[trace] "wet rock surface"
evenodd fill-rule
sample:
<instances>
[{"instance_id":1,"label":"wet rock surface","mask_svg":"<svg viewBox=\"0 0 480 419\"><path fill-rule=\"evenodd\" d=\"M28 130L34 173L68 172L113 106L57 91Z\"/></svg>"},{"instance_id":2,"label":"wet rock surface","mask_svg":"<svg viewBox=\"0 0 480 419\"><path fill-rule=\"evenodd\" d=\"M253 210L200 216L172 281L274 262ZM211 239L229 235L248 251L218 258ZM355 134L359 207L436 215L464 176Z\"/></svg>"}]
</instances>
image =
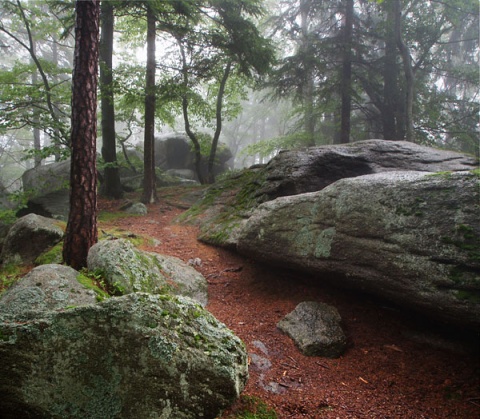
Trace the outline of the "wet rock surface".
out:
<instances>
[{"instance_id":1,"label":"wet rock surface","mask_svg":"<svg viewBox=\"0 0 480 419\"><path fill-rule=\"evenodd\" d=\"M293 339L295 343L302 353L308 356L320 356L328 358L337 358L343 354L347 347L347 340L341 326L341 317L336 308L326 304L312 301L299 303L295 309L281 320L276 326Z\"/></svg>"},{"instance_id":2,"label":"wet rock surface","mask_svg":"<svg viewBox=\"0 0 480 419\"><path fill-rule=\"evenodd\" d=\"M0 259L4 264L13 263L21 263L26 264L31 263L41 254L49 248L60 242L63 238L64 233L57 220L33 214L28 214L15 222L9 230L4 242Z\"/></svg>"},{"instance_id":3,"label":"wet rock surface","mask_svg":"<svg viewBox=\"0 0 480 419\"><path fill-rule=\"evenodd\" d=\"M134 418L158 417L163 418L196 419L200 417L213 419L239 396L248 378L247 357L244 345L229 329L191 299L136 293L94 304L67 310L37 312L36 316L17 314L0 316L0 417L5 418L33 417L40 418L111 418L115 417Z\"/></svg>"}]
</instances>

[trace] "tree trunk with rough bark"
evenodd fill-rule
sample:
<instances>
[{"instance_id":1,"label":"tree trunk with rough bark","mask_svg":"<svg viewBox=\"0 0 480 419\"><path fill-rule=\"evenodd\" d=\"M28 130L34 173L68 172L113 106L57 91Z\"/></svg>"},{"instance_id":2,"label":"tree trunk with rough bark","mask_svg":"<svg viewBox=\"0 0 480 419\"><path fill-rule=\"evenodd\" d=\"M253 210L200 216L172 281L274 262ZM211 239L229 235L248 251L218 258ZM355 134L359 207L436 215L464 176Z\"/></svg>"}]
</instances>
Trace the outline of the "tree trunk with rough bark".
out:
<instances>
[{"instance_id":1,"label":"tree trunk with rough bark","mask_svg":"<svg viewBox=\"0 0 480 419\"><path fill-rule=\"evenodd\" d=\"M403 41L402 32L402 6L400 0L394 0L395 26L396 39L398 48L402 57L405 76L406 87L405 102L405 140L413 142L414 140L413 113L414 89L415 76L412 64L412 61L408 47Z\"/></svg>"},{"instance_id":2,"label":"tree trunk with rough bark","mask_svg":"<svg viewBox=\"0 0 480 419\"><path fill-rule=\"evenodd\" d=\"M340 143L347 143L350 141L351 121L352 81L352 53L351 49L352 41L353 24L354 2L353 0L346 0L345 4L344 29L343 52L343 57L341 83L341 118Z\"/></svg>"},{"instance_id":3,"label":"tree trunk with rough bark","mask_svg":"<svg viewBox=\"0 0 480 419\"><path fill-rule=\"evenodd\" d=\"M308 138L306 146L315 146L315 129L314 104L314 80L312 64L309 56L310 52L309 14L312 4L312 0L301 0L300 4L301 30L301 43L300 47L304 53L305 77L303 93L303 99L305 116L304 125Z\"/></svg>"},{"instance_id":4,"label":"tree trunk with rough bark","mask_svg":"<svg viewBox=\"0 0 480 419\"><path fill-rule=\"evenodd\" d=\"M101 102L102 120L101 118L102 136L102 156L105 164L104 173L104 180L101 190L102 195L116 199L122 198L123 194L117 162L115 128L115 119L112 64L114 25L114 12L112 3L107 1L102 1L101 6L101 28L100 51L100 80Z\"/></svg>"},{"instance_id":5,"label":"tree trunk with rough bark","mask_svg":"<svg viewBox=\"0 0 480 419\"><path fill-rule=\"evenodd\" d=\"M154 13L150 6L147 7L147 53L146 76L145 116L144 153L144 184L142 202L146 204L156 202L157 198L156 193L156 185L154 147L155 115L155 59L156 21Z\"/></svg>"},{"instance_id":6,"label":"tree trunk with rough bark","mask_svg":"<svg viewBox=\"0 0 480 419\"><path fill-rule=\"evenodd\" d=\"M222 108L224 95L227 82L229 76L231 71L232 63L233 62L229 61L224 71L224 73L220 83L219 91L217 96L216 107L216 128L212 142L208 163L207 170L207 183L212 184L215 182L214 168L214 164L219 140L222 128Z\"/></svg>"},{"instance_id":7,"label":"tree trunk with rough bark","mask_svg":"<svg viewBox=\"0 0 480 419\"><path fill-rule=\"evenodd\" d=\"M383 106L381 110L382 114L383 134L385 140L401 140L398 137L396 119L397 97L397 51L394 25L395 27L394 5L392 1L388 1L384 3L387 9L386 14L386 26L384 68L384 97Z\"/></svg>"},{"instance_id":8,"label":"tree trunk with rough bark","mask_svg":"<svg viewBox=\"0 0 480 419\"><path fill-rule=\"evenodd\" d=\"M88 252L91 246L97 242L98 236L96 220L97 212L97 197L96 146L97 112L98 58L100 0L89 0L87 1L76 1L75 51L74 68L72 82L71 174L70 181L71 190L70 197L70 209L63 249L63 257L66 264L78 270L86 266Z\"/></svg>"}]
</instances>

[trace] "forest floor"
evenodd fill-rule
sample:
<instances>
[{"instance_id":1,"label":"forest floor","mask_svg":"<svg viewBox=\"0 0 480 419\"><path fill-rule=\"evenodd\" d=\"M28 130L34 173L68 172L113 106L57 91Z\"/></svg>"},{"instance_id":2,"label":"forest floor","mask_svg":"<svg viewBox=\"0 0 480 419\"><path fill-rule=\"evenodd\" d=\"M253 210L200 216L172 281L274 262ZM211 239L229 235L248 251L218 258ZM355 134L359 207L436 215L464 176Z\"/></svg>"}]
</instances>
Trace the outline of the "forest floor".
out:
<instances>
[{"instance_id":1,"label":"forest floor","mask_svg":"<svg viewBox=\"0 0 480 419\"><path fill-rule=\"evenodd\" d=\"M213 247L197 241L197 227L175 223L175 218L184 211L184 204L174 197L171 188L159 189L159 202L148 206L149 215L117 218L102 222L101 228L108 229L112 228L156 239L142 246L146 250L178 257L184 261L199 258L202 264L195 268L204 275L209 285L209 301L207 309L239 336L246 344L250 357L250 377L240 401L221 417L230 418L248 402L260 400L275 411L278 418L454 418L473 419L480 418L480 359L478 349L478 336L445 336L433 327L389 305L381 303L370 297L346 290L341 290L324 283L331 278L313 277L264 265L224 249ZM318 301L333 305L339 310L350 345L346 353L338 359L303 356L289 338L277 329L276 323L303 301ZM106 201L100 200L99 210L116 212L126 200ZM249 417L275 417L258 415Z\"/></svg>"}]
</instances>

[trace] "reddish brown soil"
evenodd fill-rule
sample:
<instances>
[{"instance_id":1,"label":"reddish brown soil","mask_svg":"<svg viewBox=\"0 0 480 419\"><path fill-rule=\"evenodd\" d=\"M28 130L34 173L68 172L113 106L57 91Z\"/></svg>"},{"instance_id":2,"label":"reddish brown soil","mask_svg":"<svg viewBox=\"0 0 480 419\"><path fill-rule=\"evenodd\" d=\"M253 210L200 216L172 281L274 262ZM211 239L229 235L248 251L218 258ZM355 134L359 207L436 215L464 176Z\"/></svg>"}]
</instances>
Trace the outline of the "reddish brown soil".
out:
<instances>
[{"instance_id":1,"label":"reddish brown soil","mask_svg":"<svg viewBox=\"0 0 480 419\"><path fill-rule=\"evenodd\" d=\"M207 278L209 285L209 303L207 308L239 336L245 343L249 352L266 358L272 363L271 367L262 371L258 364L250 363L250 378L243 395L258 397L275 409L279 418L453 418L480 419L480 360L474 336L463 338L461 348L458 339L436 339L436 344L425 342L426 338L433 339L432 329L392 307L355 293L336 289L322 283L326 278L309 278L303 274L268 267L228 251L203 244L196 240L197 228L171 223L183 210L168 203L160 196L160 202L149 206L148 216L115 219L114 226L139 235L147 235L159 241L154 245L144 246L146 250L176 256L185 261L199 257L203 263L197 269ZM276 323L303 301L312 300L332 304L340 311L351 346L339 360L303 356L288 337L276 329ZM99 208L109 211L116 210L124 201L101 202ZM465 340L476 349L465 351ZM225 412L224 419L239 406L234 406L232 411ZM114 227L103 223L102 228Z\"/></svg>"}]
</instances>

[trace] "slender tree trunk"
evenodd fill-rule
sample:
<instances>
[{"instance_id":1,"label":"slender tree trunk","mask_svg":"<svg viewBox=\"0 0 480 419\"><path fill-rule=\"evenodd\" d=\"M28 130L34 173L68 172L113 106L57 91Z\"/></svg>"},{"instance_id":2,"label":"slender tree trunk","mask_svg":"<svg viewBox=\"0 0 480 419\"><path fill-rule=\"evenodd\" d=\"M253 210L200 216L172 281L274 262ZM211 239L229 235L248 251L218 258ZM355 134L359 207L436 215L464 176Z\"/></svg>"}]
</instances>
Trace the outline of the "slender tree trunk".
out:
<instances>
[{"instance_id":1,"label":"slender tree trunk","mask_svg":"<svg viewBox=\"0 0 480 419\"><path fill-rule=\"evenodd\" d=\"M77 0L75 4L76 12L74 70L72 80L72 117L71 140L72 153L71 158L71 178L70 209L63 249L63 255L65 263L78 270L86 266L88 252L91 246L97 242L98 236L96 221L97 209L97 192L96 151L98 60L100 0L81 1Z\"/></svg>"},{"instance_id":2,"label":"slender tree trunk","mask_svg":"<svg viewBox=\"0 0 480 419\"><path fill-rule=\"evenodd\" d=\"M54 138L57 131L61 133L61 138L55 139L60 142L65 141L68 137L67 131L58 119L52 100L52 91L50 83L41 63L34 51L34 42L29 20L26 15L21 2L17 0L16 4L21 14L24 23L28 38L28 45L21 41L14 35L2 28L3 31L18 41L24 48L28 50L31 57L37 68L44 86L46 99L46 105L53 123L57 126L48 133Z\"/></svg>"},{"instance_id":3,"label":"slender tree trunk","mask_svg":"<svg viewBox=\"0 0 480 419\"><path fill-rule=\"evenodd\" d=\"M61 155L60 150L62 147L61 141L60 143L59 140L61 137L61 133L58 128L54 128L55 135L52 138L52 142L55 146L57 151L55 153L55 161L58 162L61 160ZM57 40L55 37L52 47L52 62L57 66L59 65L58 52ZM59 121L61 120L61 116L58 111L58 104L55 104L54 109L55 114L56 114ZM56 84L59 80L59 78L55 76L53 80L54 80ZM65 145L62 146L65 147Z\"/></svg>"},{"instance_id":4,"label":"slender tree trunk","mask_svg":"<svg viewBox=\"0 0 480 419\"><path fill-rule=\"evenodd\" d=\"M155 152L154 148L155 144L154 138L155 126L155 73L156 61L155 52L156 30L156 20L152 9L148 5L147 14L147 54L146 77L145 115L144 159L144 186L142 202L147 203L153 203L157 201L156 190L155 157Z\"/></svg>"},{"instance_id":5,"label":"slender tree trunk","mask_svg":"<svg viewBox=\"0 0 480 419\"><path fill-rule=\"evenodd\" d=\"M102 136L102 156L105 163L104 176L104 183L101 189L102 194L108 197L117 199L122 197L123 193L117 163L115 129L115 119L113 85L113 72L112 61L113 49L114 19L113 6L111 2L107 1L102 1L101 6L101 28L100 51L100 80L101 102L102 120L101 118Z\"/></svg>"},{"instance_id":6,"label":"slender tree trunk","mask_svg":"<svg viewBox=\"0 0 480 419\"><path fill-rule=\"evenodd\" d=\"M389 140L398 140L396 125L396 118L395 116L397 103L397 65L396 61L397 55L397 51L395 35L395 27L394 5L392 0L384 2L387 11L385 49L384 78L384 101L382 109L380 109L382 114L383 132L384 139Z\"/></svg>"},{"instance_id":7,"label":"slender tree trunk","mask_svg":"<svg viewBox=\"0 0 480 419\"><path fill-rule=\"evenodd\" d=\"M310 54L310 36L308 24L309 22L308 16L309 16L312 0L301 0L300 4L301 26L301 32L302 36L301 41L301 48L304 54L305 76L305 82L303 95L304 97L305 119L304 125L308 138L306 146L315 146L315 129L314 106L314 85L313 72Z\"/></svg>"},{"instance_id":8,"label":"slender tree trunk","mask_svg":"<svg viewBox=\"0 0 480 419\"><path fill-rule=\"evenodd\" d=\"M232 65L231 61L229 61L224 71L224 73L220 83L219 90L217 97L216 108L216 129L213 138L208 162L207 173L207 183L213 184L215 182L214 165L218 143L222 128L222 113L223 99L225 91L227 81L230 74Z\"/></svg>"},{"instance_id":9,"label":"slender tree trunk","mask_svg":"<svg viewBox=\"0 0 480 419\"><path fill-rule=\"evenodd\" d=\"M182 109L184 121L185 130L188 136L192 142L194 147L195 162L194 163L195 169L198 179L201 184L205 184L205 179L202 172L201 161L202 163L202 157L200 144L196 136L191 127L188 108L189 108L188 91L188 72L186 56L185 52L184 47L180 39L177 39L177 41L182 59L183 94L182 97Z\"/></svg>"},{"instance_id":10,"label":"slender tree trunk","mask_svg":"<svg viewBox=\"0 0 480 419\"><path fill-rule=\"evenodd\" d=\"M352 53L351 49L352 41L353 24L354 4L354 0L346 0L345 5L346 8L345 15L343 49L343 58L341 84L341 118L340 143L347 143L350 141L351 121L351 106L352 96L351 92L352 88Z\"/></svg>"},{"instance_id":11,"label":"slender tree trunk","mask_svg":"<svg viewBox=\"0 0 480 419\"><path fill-rule=\"evenodd\" d=\"M38 167L42 164L42 159L40 155L41 147L40 134L40 130L37 126L39 122L37 116L34 115L33 141L34 151L35 149L34 162L34 167ZM38 72L34 71L32 74L32 83L35 87L38 82ZM34 39L32 45L33 52L36 56L36 43Z\"/></svg>"},{"instance_id":12,"label":"slender tree trunk","mask_svg":"<svg viewBox=\"0 0 480 419\"><path fill-rule=\"evenodd\" d=\"M397 46L401 54L402 58L405 76L406 84L405 111L405 137L406 141L414 142L413 112L414 88L415 77L409 50L406 44L404 43L402 35L402 8L400 0L394 0L395 14L395 29Z\"/></svg>"}]
</instances>

